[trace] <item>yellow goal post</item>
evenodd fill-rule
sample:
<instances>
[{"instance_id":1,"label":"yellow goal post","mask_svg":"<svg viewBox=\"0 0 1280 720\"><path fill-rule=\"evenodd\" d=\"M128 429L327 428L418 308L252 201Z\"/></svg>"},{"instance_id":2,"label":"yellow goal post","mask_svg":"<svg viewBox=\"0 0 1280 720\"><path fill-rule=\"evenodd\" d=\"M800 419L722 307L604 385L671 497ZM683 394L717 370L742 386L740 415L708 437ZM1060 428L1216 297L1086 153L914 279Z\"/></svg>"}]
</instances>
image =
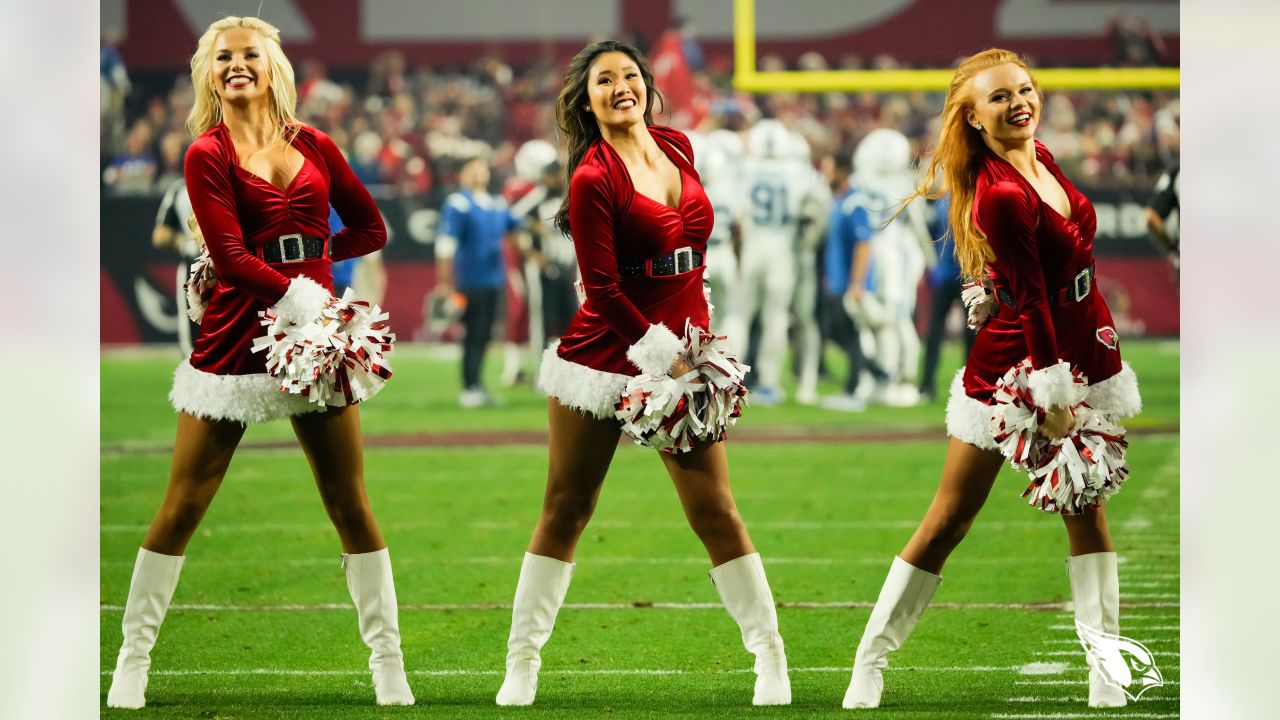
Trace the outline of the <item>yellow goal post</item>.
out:
<instances>
[{"instance_id":1,"label":"yellow goal post","mask_svg":"<svg viewBox=\"0 0 1280 720\"><path fill-rule=\"evenodd\" d=\"M733 84L737 90L754 93L793 92L877 92L946 91L953 73L952 69L789 71L764 72L757 70L756 51L755 0L734 0L734 50L735 64ZM1178 89L1181 85L1179 68L1144 67L1140 68L1052 68L1036 69L1035 76L1042 88L1056 90Z\"/></svg>"}]
</instances>

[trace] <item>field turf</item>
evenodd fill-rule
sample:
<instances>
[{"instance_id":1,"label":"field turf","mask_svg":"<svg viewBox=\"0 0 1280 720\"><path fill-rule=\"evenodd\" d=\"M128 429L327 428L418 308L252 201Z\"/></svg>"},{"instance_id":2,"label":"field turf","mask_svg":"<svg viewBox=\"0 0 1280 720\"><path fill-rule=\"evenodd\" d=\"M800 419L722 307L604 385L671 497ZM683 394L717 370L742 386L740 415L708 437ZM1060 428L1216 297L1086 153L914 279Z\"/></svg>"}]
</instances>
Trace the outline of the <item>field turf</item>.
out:
<instances>
[{"instance_id":1,"label":"field turf","mask_svg":"<svg viewBox=\"0 0 1280 720\"><path fill-rule=\"evenodd\" d=\"M388 541L396 573L404 647L417 707L377 708L339 560L340 549L287 422L250 427L218 497L188 550L186 565L154 655L146 709L135 713L105 709L105 697L120 638L120 619L136 549L163 494L175 419L165 399L177 351L104 351L102 364L101 559L101 687L104 717L173 718L599 718L851 717L839 709L856 643L889 565L928 505L946 447L941 399L909 409L874 408L856 416L790 404L749 408L728 445L734 494L768 571L791 664L794 704L785 708L751 708L751 661L707 576L708 560L685 522L673 489L653 452L627 445L616 456L596 514L579 548L574 579L544 660L537 704L528 708L497 708L492 701L501 679L512 592L545 481L545 400L524 386L500 392L504 406L467 411L457 409L457 361L436 350L407 347L394 355L396 375L382 394L362 408L369 492ZM1066 540L1061 521L1022 504L1020 476L1006 468L974 528L943 573L945 582L909 642L890 659L883 708L856 714L867 718L1028 718L1177 717L1179 708L1178 357L1177 342L1127 342L1123 349L1141 381L1146 410L1129 424L1131 478L1108 508L1121 563L1122 633L1148 644L1166 681L1122 710L1091 710L1084 703L1086 667L1067 612ZM938 379L943 389L959 360L951 348Z\"/></svg>"}]
</instances>

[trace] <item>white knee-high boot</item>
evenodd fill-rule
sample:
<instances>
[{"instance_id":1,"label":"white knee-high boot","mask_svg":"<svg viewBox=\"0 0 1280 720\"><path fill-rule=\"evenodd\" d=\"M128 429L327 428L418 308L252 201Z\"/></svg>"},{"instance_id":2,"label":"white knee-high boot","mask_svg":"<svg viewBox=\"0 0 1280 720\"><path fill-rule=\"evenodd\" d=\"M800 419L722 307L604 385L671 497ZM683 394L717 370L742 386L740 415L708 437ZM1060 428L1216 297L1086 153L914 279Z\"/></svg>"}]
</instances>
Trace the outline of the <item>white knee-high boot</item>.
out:
<instances>
[{"instance_id":1,"label":"white knee-high boot","mask_svg":"<svg viewBox=\"0 0 1280 720\"><path fill-rule=\"evenodd\" d=\"M533 704L536 695L541 649L550 638L558 612L564 601L575 564L525 552L513 603L512 622L509 636L505 678L496 698L496 704L505 706Z\"/></svg>"},{"instance_id":2,"label":"white knee-high boot","mask_svg":"<svg viewBox=\"0 0 1280 720\"><path fill-rule=\"evenodd\" d=\"M899 557L895 557L862 636L855 655L851 681L842 703L845 709L879 707L883 688L882 670L888 665L887 657L889 653L900 648L918 621L941 583L941 577L912 566Z\"/></svg>"},{"instance_id":3,"label":"white knee-high boot","mask_svg":"<svg viewBox=\"0 0 1280 720\"><path fill-rule=\"evenodd\" d=\"M1072 593L1075 618L1081 623L1111 635L1119 635L1119 598L1117 557L1115 552L1100 552L1068 557L1067 564ZM1091 668L1089 675L1089 706L1094 707L1124 707L1128 699L1123 690L1107 683L1101 673Z\"/></svg>"},{"instance_id":4,"label":"white knee-high boot","mask_svg":"<svg viewBox=\"0 0 1280 720\"><path fill-rule=\"evenodd\" d=\"M719 565L710 571L710 576L728 613L738 623L745 648L755 656L754 670L756 677L753 700L753 705L790 705L791 691L783 642L779 632L775 603L758 553L752 553Z\"/></svg>"},{"instance_id":5,"label":"white knee-high boot","mask_svg":"<svg viewBox=\"0 0 1280 720\"><path fill-rule=\"evenodd\" d=\"M151 651L154 646L179 578L184 558L155 553L140 547L135 563L122 623L123 641L118 657L107 699L107 707L137 709L144 707Z\"/></svg>"},{"instance_id":6,"label":"white knee-high boot","mask_svg":"<svg viewBox=\"0 0 1280 720\"><path fill-rule=\"evenodd\" d=\"M415 699L406 679L398 625L398 606L388 549L384 548L374 552L342 555L349 591L358 613L359 628L362 639L371 651L369 662L377 703L381 705L414 705Z\"/></svg>"}]
</instances>

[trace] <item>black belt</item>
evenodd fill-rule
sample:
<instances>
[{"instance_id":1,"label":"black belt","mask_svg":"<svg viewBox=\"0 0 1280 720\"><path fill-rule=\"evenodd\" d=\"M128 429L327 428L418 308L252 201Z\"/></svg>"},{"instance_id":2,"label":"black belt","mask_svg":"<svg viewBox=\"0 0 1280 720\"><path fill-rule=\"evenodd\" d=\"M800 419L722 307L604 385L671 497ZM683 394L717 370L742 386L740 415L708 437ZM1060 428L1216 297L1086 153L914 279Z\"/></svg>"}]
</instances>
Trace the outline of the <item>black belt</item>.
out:
<instances>
[{"instance_id":1,"label":"black belt","mask_svg":"<svg viewBox=\"0 0 1280 720\"><path fill-rule=\"evenodd\" d=\"M627 279L647 276L652 277L672 276L688 272L703 265L703 254L686 246L666 255L631 263L619 263L619 276Z\"/></svg>"},{"instance_id":2,"label":"black belt","mask_svg":"<svg viewBox=\"0 0 1280 720\"><path fill-rule=\"evenodd\" d=\"M1088 297L1094 289L1096 277L1096 265L1092 264L1078 273L1069 285L1054 292L1047 293L1048 304L1052 306L1081 301ZM996 296L999 302L1016 309L1017 303L1011 291L1004 287L997 287Z\"/></svg>"},{"instance_id":3,"label":"black belt","mask_svg":"<svg viewBox=\"0 0 1280 720\"><path fill-rule=\"evenodd\" d=\"M1065 305L1069 302L1078 302L1084 300L1093 290L1094 282L1097 278L1097 265L1090 265L1074 275L1069 286L1060 288L1055 292L1046 293L1049 305ZM996 299L1011 307L1018 307L1018 301L1014 300L1014 294L1006 287L996 287Z\"/></svg>"},{"instance_id":4,"label":"black belt","mask_svg":"<svg viewBox=\"0 0 1280 720\"><path fill-rule=\"evenodd\" d=\"M290 263L321 258L327 254L327 238L304 236L300 234L290 234L281 236L273 243L265 245L260 248L260 256L266 263Z\"/></svg>"}]
</instances>

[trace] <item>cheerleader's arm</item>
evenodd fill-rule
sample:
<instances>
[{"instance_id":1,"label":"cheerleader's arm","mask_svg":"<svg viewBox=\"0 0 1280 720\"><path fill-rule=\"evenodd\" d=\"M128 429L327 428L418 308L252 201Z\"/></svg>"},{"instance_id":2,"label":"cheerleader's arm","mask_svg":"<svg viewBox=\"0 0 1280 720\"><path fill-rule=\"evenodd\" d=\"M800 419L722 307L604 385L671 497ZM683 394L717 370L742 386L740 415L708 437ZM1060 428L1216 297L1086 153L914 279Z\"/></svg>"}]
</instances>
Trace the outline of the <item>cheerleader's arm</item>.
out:
<instances>
[{"instance_id":1,"label":"cheerleader's arm","mask_svg":"<svg viewBox=\"0 0 1280 720\"><path fill-rule=\"evenodd\" d=\"M615 246L614 221L614 196L608 175L602 169L582 164L574 173L569 190L570 225L584 289L589 305L629 347L627 353L628 360L643 372L654 375L667 373L675 359L684 349L684 342L662 323L651 324L622 291Z\"/></svg>"},{"instance_id":2,"label":"cheerleader's arm","mask_svg":"<svg viewBox=\"0 0 1280 720\"><path fill-rule=\"evenodd\" d=\"M218 280L269 305L275 305L280 315L296 322L306 322L317 316L331 297L329 291L310 278L299 276L291 280L271 267L249 250L244 241L230 178L228 160L212 138L202 137L191 145L184 160L184 176L193 210L217 274Z\"/></svg>"},{"instance_id":3,"label":"cheerleader's arm","mask_svg":"<svg viewBox=\"0 0 1280 720\"><path fill-rule=\"evenodd\" d=\"M321 131L312 129L316 137L317 146L327 167L330 181L330 201L344 225L344 229L334 235L330 242L330 255L335 262L372 253L384 247L387 241L387 231L380 212L368 191L352 170L339 149L329 136Z\"/></svg>"},{"instance_id":4,"label":"cheerleader's arm","mask_svg":"<svg viewBox=\"0 0 1280 720\"><path fill-rule=\"evenodd\" d=\"M1028 382L1034 401L1043 408L1063 407L1072 403L1075 391L1069 363L1060 359L1038 248L1037 229L1039 208L1029 195L1029 191L1016 183L1005 181L992 184L977 200L977 219L995 253L1002 271L1002 279L1017 302L1017 310L1033 368Z\"/></svg>"}]
</instances>

